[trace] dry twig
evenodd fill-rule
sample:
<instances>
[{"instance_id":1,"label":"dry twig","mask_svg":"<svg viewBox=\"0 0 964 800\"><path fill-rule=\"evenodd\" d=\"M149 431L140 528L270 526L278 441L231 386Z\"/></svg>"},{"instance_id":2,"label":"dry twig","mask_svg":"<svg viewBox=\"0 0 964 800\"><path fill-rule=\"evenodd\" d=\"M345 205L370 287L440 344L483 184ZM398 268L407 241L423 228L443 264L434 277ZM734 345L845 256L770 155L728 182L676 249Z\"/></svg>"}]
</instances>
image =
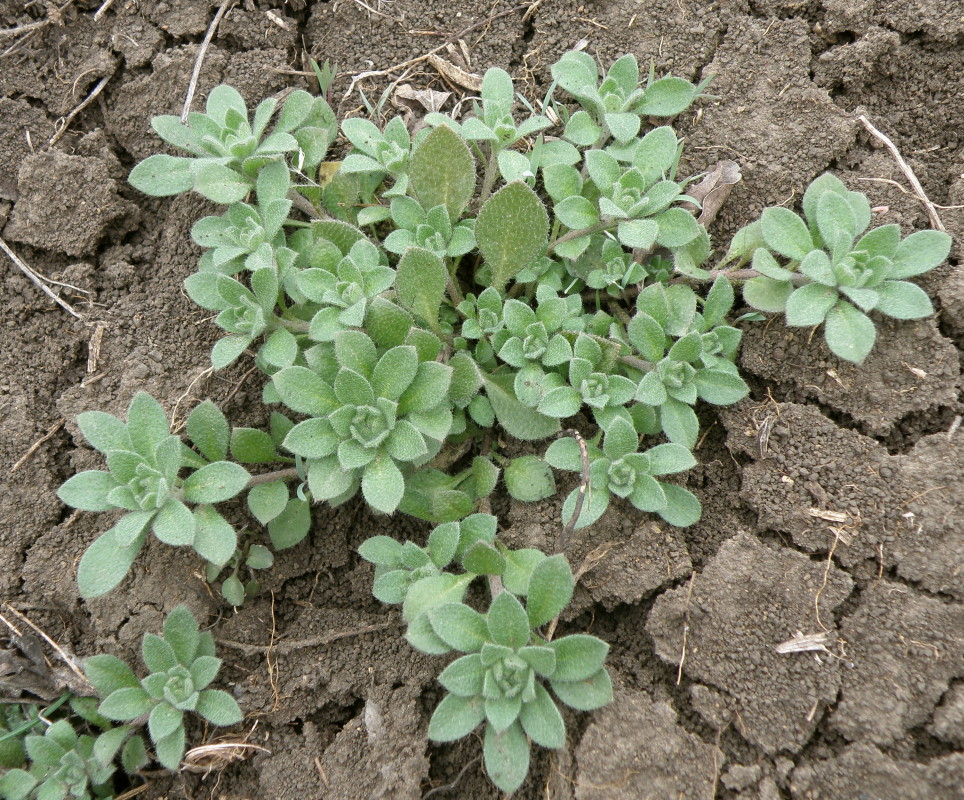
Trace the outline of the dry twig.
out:
<instances>
[{"instance_id":1,"label":"dry twig","mask_svg":"<svg viewBox=\"0 0 964 800\"><path fill-rule=\"evenodd\" d=\"M115 61L114 69L110 73L101 78L89 95L64 118L63 123L48 142L48 146L53 146L66 132L70 124L77 115L82 111L99 95L116 72L117 64Z\"/></svg>"},{"instance_id":2,"label":"dry twig","mask_svg":"<svg viewBox=\"0 0 964 800\"><path fill-rule=\"evenodd\" d=\"M396 623L390 622L385 622L363 627L355 630L343 631L311 637L307 639L292 641L283 641L277 644L261 645L250 644L222 639L218 640L218 644L241 651L245 655L254 655L265 654L271 651L284 655L302 649L326 645L339 640L369 633L389 627Z\"/></svg>"},{"instance_id":3,"label":"dry twig","mask_svg":"<svg viewBox=\"0 0 964 800\"><path fill-rule=\"evenodd\" d=\"M11 468L8 474L13 474L28 461L31 456L47 441L51 439L65 424L65 420L61 419L50 428L40 439L36 441L16 463Z\"/></svg>"},{"instance_id":4,"label":"dry twig","mask_svg":"<svg viewBox=\"0 0 964 800\"><path fill-rule=\"evenodd\" d=\"M870 134L882 142L894 158L901 170L912 186L914 194L924 206L932 227L938 230L947 231L937 213L935 204L930 201L914 172L904 159L893 141L879 130L863 115L859 115L858 119L864 126Z\"/></svg>"},{"instance_id":5,"label":"dry twig","mask_svg":"<svg viewBox=\"0 0 964 800\"><path fill-rule=\"evenodd\" d=\"M196 89L206 51L221 20L235 0L222 0L220 6L211 23L199 48L180 119L182 123L186 123Z\"/></svg>"},{"instance_id":6,"label":"dry twig","mask_svg":"<svg viewBox=\"0 0 964 800\"><path fill-rule=\"evenodd\" d=\"M375 70L359 73L353 76L350 84L342 99L347 99L353 94L355 87L360 81L373 77L385 76L429 59L429 57L442 51L450 44L457 41L473 31L486 27L498 19L528 8L530 4L520 4L493 15L482 21L469 26L451 37L446 39L443 43L422 55L381 70Z\"/></svg>"},{"instance_id":7,"label":"dry twig","mask_svg":"<svg viewBox=\"0 0 964 800\"><path fill-rule=\"evenodd\" d=\"M74 310L72 306L49 288L39 274L26 265L9 247L0 237L0 247L20 270L39 288L65 310L73 316L78 319L82 318L80 314Z\"/></svg>"},{"instance_id":8,"label":"dry twig","mask_svg":"<svg viewBox=\"0 0 964 800\"><path fill-rule=\"evenodd\" d=\"M81 681L81 685L89 687L93 690L88 680L77 664L76 658L68 654L47 634L22 613L8 603L4 603L4 607L32 629L43 639L47 642L67 666ZM0 614L0 619L12 629L16 632L16 629Z\"/></svg>"},{"instance_id":9,"label":"dry twig","mask_svg":"<svg viewBox=\"0 0 964 800\"><path fill-rule=\"evenodd\" d=\"M581 481L572 516L565 525L557 541L556 552L561 552L564 548L568 535L572 533L580 516L589 486L589 461L588 448L585 440L579 432L574 429L568 429L561 432L558 436L571 436L576 439L579 446L581 458Z\"/></svg>"}]
</instances>

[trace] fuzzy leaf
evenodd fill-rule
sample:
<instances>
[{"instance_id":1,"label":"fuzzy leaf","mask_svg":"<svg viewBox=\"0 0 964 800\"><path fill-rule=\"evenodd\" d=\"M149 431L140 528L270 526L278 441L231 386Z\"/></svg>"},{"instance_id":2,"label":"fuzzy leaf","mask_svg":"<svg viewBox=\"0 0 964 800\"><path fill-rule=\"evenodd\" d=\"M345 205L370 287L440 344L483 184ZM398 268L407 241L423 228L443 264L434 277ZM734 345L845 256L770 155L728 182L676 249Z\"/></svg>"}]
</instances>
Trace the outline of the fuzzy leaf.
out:
<instances>
[{"instance_id":1,"label":"fuzzy leaf","mask_svg":"<svg viewBox=\"0 0 964 800\"><path fill-rule=\"evenodd\" d=\"M481 694L486 669L482 663L481 656L473 652L454 661L448 665L438 677L439 683L446 689L454 695L468 698Z\"/></svg>"},{"instance_id":2,"label":"fuzzy leaf","mask_svg":"<svg viewBox=\"0 0 964 800\"><path fill-rule=\"evenodd\" d=\"M873 347L876 336L875 326L870 318L842 299L827 313L825 329L825 338L830 351L844 360L861 363Z\"/></svg>"},{"instance_id":3,"label":"fuzzy leaf","mask_svg":"<svg viewBox=\"0 0 964 800\"><path fill-rule=\"evenodd\" d=\"M195 518L196 528L194 548L200 555L216 566L224 566L233 555L237 547L237 535L233 527L210 505L200 505L194 509L193 513Z\"/></svg>"},{"instance_id":4,"label":"fuzzy leaf","mask_svg":"<svg viewBox=\"0 0 964 800\"><path fill-rule=\"evenodd\" d=\"M452 221L457 221L473 196L475 188L475 161L467 145L458 134L449 127L443 125L435 128L421 142L412 154L409 169L410 186L424 208L428 209L444 204Z\"/></svg>"},{"instance_id":5,"label":"fuzzy leaf","mask_svg":"<svg viewBox=\"0 0 964 800\"><path fill-rule=\"evenodd\" d=\"M526 605L529 622L532 627L538 627L548 622L555 617L564 609L571 599L574 588L574 581L571 569L564 555L558 554L542 561L533 568L527 587L527 600Z\"/></svg>"},{"instance_id":6,"label":"fuzzy leaf","mask_svg":"<svg viewBox=\"0 0 964 800\"><path fill-rule=\"evenodd\" d=\"M306 536L309 530L311 522L311 516L309 504L305 501L298 498L292 498L287 501L283 511L268 523L268 531L273 546L279 550L291 547L301 542Z\"/></svg>"},{"instance_id":7,"label":"fuzzy leaf","mask_svg":"<svg viewBox=\"0 0 964 800\"><path fill-rule=\"evenodd\" d=\"M205 400L191 411L186 424L188 436L201 453L210 461L222 461L226 459L230 432L229 425L225 416L215 404L209 400Z\"/></svg>"},{"instance_id":8,"label":"fuzzy leaf","mask_svg":"<svg viewBox=\"0 0 964 800\"><path fill-rule=\"evenodd\" d=\"M817 325L824 320L828 312L838 300L837 289L817 283L810 283L795 290L787 300L785 312L788 325L807 327Z\"/></svg>"},{"instance_id":9,"label":"fuzzy leaf","mask_svg":"<svg viewBox=\"0 0 964 800\"><path fill-rule=\"evenodd\" d=\"M140 684L133 671L124 661L112 655L100 654L86 659L83 663L83 671L100 696L105 696L120 688L138 688Z\"/></svg>"},{"instance_id":10,"label":"fuzzy leaf","mask_svg":"<svg viewBox=\"0 0 964 800\"><path fill-rule=\"evenodd\" d=\"M112 720L121 721L131 720L149 712L152 706L149 696L143 688L137 687L125 687L111 692L98 707L98 713Z\"/></svg>"},{"instance_id":11,"label":"fuzzy leaf","mask_svg":"<svg viewBox=\"0 0 964 800\"><path fill-rule=\"evenodd\" d=\"M528 643L530 636L530 627L528 617L522 605L511 593L503 591L492 601L487 616L487 622L491 639L496 643L516 650Z\"/></svg>"},{"instance_id":12,"label":"fuzzy leaf","mask_svg":"<svg viewBox=\"0 0 964 800\"><path fill-rule=\"evenodd\" d=\"M934 310L928 295L919 287L907 281L888 280L875 287L879 299L875 307L877 311L893 318L903 320L923 318L932 314Z\"/></svg>"},{"instance_id":13,"label":"fuzzy leaf","mask_svg":"<svg viewBox=\"0 0 964 800\"><path fill-rule=\"evenodd\" d=\"M781 312L785 309L788 298L795 289L789 281L780 281L767 277L756 277L743 284L743 296L746 303L751 306L762 311L775 312Z\"/></svg>"},{"instance_id":14,"label":"fuzzy leaf","mask_svg":"<svg viewBox=\"0 0 964 800\"><path fill-rule=\"evenodd\" d=\"M252 487L247 496L247 502L249 510L262 525L267 525L284 511L288 501L289 495L288 488L282 480L269 483L261 484Z\"/></svg>"},{"instance_id":15,"label":"fuzzy leaf","mask_svg":"<svg viewBox=\"0 0 964 800\"><path fill-rule=\"evenodd\" d=\"M95 449L105 454L113 450L121 450L130 451L132 447L126 425L121 420L114 416L100 411L87 411L77 416L77 424L86 439Z\"/></svg>"},{"instance_id":16,"label":"fuzzy leaf","mask_svg":"<svg viewBox=\"0 0 964 800\"><path fill-rule=\"evenodd\" d=\"M194 472L185 480L183 488L185 500L192 503L216 503L230 499L242 491L251 477L250 473L238 464L225 461L220 461L208 465Z\"/></svg>"},{"instance_id":17,"label":"fuzzy leaf","mask_svg":"<svg viewBox=\"0 0 964 800\"><path fill-rule=\"evenodd\" d=\"M657 512L664 520L677 527L688 527L700 519L702 511L700 502L692 493L682 487L667 483L659 483L666 500L666 506Z\"/></svg>"},{"instance_id":18,"label":"fuzzy leaf","mask_svg":"<svg viewBox=\"0 0 964 800\"><path fill-rule=\"evenodd\" d=\"M583 680L595 674L602 668L609 650L609 645L597 637L584 634L573 634L553 641L548 644L556 653L556 668L552 676L554 680L567 682Z\"/></svg>"},{"instance_id":19,"label":"fuzzy leaf","mask_svg":"<svg viewBox=\"0 0 964 800\"><path fill-rule=\"evenodd\" d=\"M426 322L434 329L438 329L439 312L448 279L448 273L441 259L431 251L415 247L407 249L397 265L396 287L400 304L411 311ZM447 130L447 128L438 128L435 130Z\"/></svg>"},{"instance_id":20,"label":"fuzzy leaf","mask_svg":"<svg viewBox=\"0 0 964 800\"><path fill-rule=\"evenodd\" d=\"M771 207L764 210L761 220L763 236L767 245L776 252L788 258L799 261L815 248L812 239L806 225L798 215L788 209L780 207Z\"/></svg>"},{"instance_id":21,"label":"fuzzy leaf","mask_svg":"<svg viewBox=\"0 0 964 800\"><path fill-rule=\"evenodd\" d=\"M477 574L492 575L502 575L506 565L505 559L499 550L489 543L482 541L477 541L465 552L462 558L462 564L466 571Z\"/></svg>"},{"instance_id":22,"label":"fuzzy leaf","mask_svg":"<svg viewBox=\"0 0 964 800\"><path fill-rule=\"evenodd\" d=\"M512 459L506 467L504 473L506 487L512 497L523 502L534 502L550 496L555 493L555 482L553 474L548 465L541 459L535 456L529 455Z\"/></svg>"},{"instance_id":23,"label":"fuzzy leaf","mask_svg":"<svg viewBox=\"0 0 964 800\"><path fill-rule=\"evenodd\" d=\"M486 393L497 418L506 432L518 439L527 440L544 439L556 433L561 427L558 419L546 416L535 410L522 405L516 398L511 388L513 379L512 375L498 375L485 378Z\"/></svg>"},{"instance_id":24,"label":"fuzzy leaf","mask_svg":"<svg viewBox=\"0 0 964 800\"><path fill-rule=\"evenodd\" d=\"M949 254L952 241L949 235L942 231L926 230L915 232L900 242L888 278L897 279L912 277L928 271L944 262Z\"/></svg>"},{"instance_id":25,"label":"fuzzy leaf","mask_svg":"<svg viewBox=\"0 0 964 800\"><path fill-rule=\"evenodd\" d=\"M547 212L535 192L523 182L513 182L501 189L487 200L480 210L474 229L476 240L485 261L491 270L491 285L498 290L502 289L507 281L528 265L543 252L547 242L549 223Z\"/></svg>"},{"instance_id":26,"label":"fuzzy leaf","mask_svg":"<svg viewBox=\"0 0 964 800\"><path fill-rule=\"evenodd\" d=\"M235 725L243 719L243 715L235 699L225 691L219 690L205 689L200 692L196 712L213 724L219 726Z\"/></svg>"},{"instance_id":27,"label":"fuzzy leaf","mask_svg":"<svg viewBox=\"0 0 964 800\"><path fill-rule=\"evenodd\" d=\"M231 436L231 452L234 459L241 463L253 464L260 463L274 463L278 457L273 439L267 432L252 428L233 428Z\"/></svg>"},{"instance_id":28,"label":"fuzzy leaf","mask_svg":"<svg viewBox=\"0 0 964 800\"><path fill-rule=\"evenodd\" d=\"M504 792L511 793L520 787L528 772L530 756L528 740L518 720L499 734L490 724L486 726L483 751L486 773L495 785Z\"/></svg>"},{"instance_id":29,"label":"fuzzy leaf","mask_svg":"<svg viewBox=\"0 0 964 800\"><path fill-rule=\"evenodd\" d=\"M645 116L669 117L679 114L691 105L696 96L696 87L691 83L683 78L672 76L667 76L652 82L645 90L641 100L634 110L638 114Z\"/></svg>"},{"instance_id":30,"label":"fuzzy leaf","mask_svg":"<svg viewBox=\"0 0 964 800\"><path fill-rule=\"evenodd\" d=\"M470 574L458 576L446 573L417 580L409 590L406 596L402 611L404 620L412 622L421 614L436 606L448 603L460 603L463 599L468 586L475 576Z\"/></svg>"},{"instance_id":31,"label":"fuzzy leaf","mask_svg":"<svg viewBox=\"0 0 964 800\"><path fill-rule=\"evenodd\" d=\"M584 711L593 710L607 704L612 701L612 684L608 672L603 668L593 675L585 679L571 682L558 680L555 676L550 682L554 692L565 704L577 710Z\"/></svg>"},{"instance_id":32,"label":"fuzzy leaf","mask_svg":"<svg viewBox=\"0 0 964 800\"><path fill-rule=\"evenodd\" d=\"M302 366L293 366L281 370L273 375L273 384L283 402L294 411L316 417L325 417L341 406L335 395L333 388L314 372Z\"/></svg>"},{"instance_id":33,"label":"fuzzy leaf","mask_svg":"<svg viewBox=\"0 0 964 800\"><path fill-rule=\"evenodd\" d=\"M533 742L544 747L556 749L565 746L565 725L562 717L555 703L544 687L536 682L535 689L536 696L534 700L523 704L519 717L520 722L525 732Z\"/></svg>"},{"instance_id":34,"label":"fuzzy leaf","mask_svg":"<svg viewBox=\"0 0 964 800\"><path fill-rule=\"evenodd\" d=\"M155 196L170 196L194 189L195 179L193 168L194 159L163 154L155 154L136 165L127 179L133 187L148 195Z\"/></svg>"},{"instance_id":35,"label":"fuzzy leaf","mask_svg":"<svg viewBox=\"0 0 964 800\"><path fill-rule=\"evenodd\" d=\"M144 535L140 536L128 546L119 545L116 538L117 533L116 526L103 534L85 551L78 567L77 580L80 593L86 599L98 597L106 593L115 587L123 580L142 547L144 542Z\"/></svg>"},{"instance_id":36,"label":"fuzzy leaf","mask_svg":"<svg viewBox=\"0 0 964 800\"><path fill-rule=\"evenodd\" d=\"M432 741L443 742L454 741L463 737L472 732L484 718L484 701L481 696L469 697L460 697L454 694L447 694L434 711L428 727L428 736Z\"/></svg>"},{"instance_id":37,"label":"fuzzy leaf","mask_svg":"<svg viewBox=\"0 0 964 800\"><path fill-rule=\"evenodd\" d=\"M118 482L110 472L103 471L89 470L74 475L58 488L57 495L60 500L71 507L88 511L106 511L116 506L107 500L108 494L118 486Z\"/></svg>"},{"instance_id":38,"label":"fuzzy leaf","mask_svg":"<svg viewBox=\"0 0 964 800\"><path fill-rule=\"evenodd\" d=\"M190 510L180 501L173 497L168 499L154 518L152 528L154 535L161 541L174 547L193 544L195 531L195 522Z\"/></svg>"},{"instance_id":39,"label":"fuzzy leaf","mask_svg":"<svg viewBox=\"0 0 964 800\"><path fill-rule=\"evenodd\" d=\"M537 565L547 558L545 554L538 550L532 549L523 549L505 553L506 566L502 575L503 583L506 589L516 595L527 595L532 572Z\"/></svg>"},{"instance_id":40,"label":"fuzzy leaf","mask_svg":"<svg viewBox=\"0 0 964 800\"><path fill-rule=\"evenodd\" d=\"M477 653L490 638L484 617L476 611L463 603L448 603L431 608L427 613L433 630L448 646L465 653Z\"/></svg>"}]
</instances>

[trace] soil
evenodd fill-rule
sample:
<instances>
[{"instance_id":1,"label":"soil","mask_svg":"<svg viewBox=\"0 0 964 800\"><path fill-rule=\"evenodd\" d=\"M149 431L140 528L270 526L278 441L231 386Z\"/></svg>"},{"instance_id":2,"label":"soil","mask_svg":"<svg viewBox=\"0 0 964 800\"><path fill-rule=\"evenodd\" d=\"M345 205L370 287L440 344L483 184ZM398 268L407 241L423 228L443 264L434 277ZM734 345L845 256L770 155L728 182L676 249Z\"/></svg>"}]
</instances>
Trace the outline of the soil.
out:
<instances>
[{"instance_id":1,"label":"soil","mask_svg":"<svg viewBox=\"0 0 964 800\"><path fill-rule=\"evenodd\" d=\"M743 177L710 230L717 248L767 204L796 205L806 184L827 169L870 196L876 224L898 223L906 234L929 223L893 158L857 119L863 113L896 143L956 241L949 262L921 280L939 310L933 320L880 324L877 348L860 368L836 360L818 336L774 322L746 324L740 363L754 390L749 399L720 413L701 408L700 465L682 478L704 503L704 519L688 530L676 530L623 504L566 544L573 566L592 560L561 630L593 632L609 642L617 702L597 714L568 716L569 742L561 752L537 751L519 798L964 799L964 460L960 359L964 340L964 143L959 112L964 90L964 16L959 3L936 0L538 0L526 10L505 0L240 0L227 12L205 55L195 103L222 80L238 87L250 103L291 86L317 90L307 57L338 67L332 95L341 115L364 110L359 87L373 105L393 80L465 96L426 62L394 67L462 36L465 47L440 54L477 74L497 64L517 76L530 97L546 93L550 64L576 43L605 62L625 52L695 81L714 74L710 98L676 122L688 145L682 169L697 174L724 157L738 161ZM247 715L233 734L270 750L206 774L150 775L144 798L423 798L497 798L479 766L480 741L431 746L424 733L437 700L439 663L405 644L398 614L371 599L371 570L353 551L376 532L422 541L428 526L411 519L372 516L358 499L337 510L317 506L309 540L278 555L258 598L234 613L211 593L190 554L153 543L120 588L99 601L80 601L73 578L78 558L107 523L99 514L70 514L53 493L75 471L99 466L72 421L84 409L121 413L136 390L149 390L179 419L204 397L219 402L235 425L265 424L258 379L245 362L213 376L205 371L217 330L180 288L201 254L187 236L193 221L213 209L200 198L150 199L124 182L131 165L159 148L149 117L180 112L200 44L218 4L204 0L115 0L49 1L0 0L0 236L33 270L63 283L62 295L82 316L75 320L28 281L5 256L0 345L0 595L79 657L109 651L136 663L139 639L182 602L212 629L227 666L221 676ZM559 533L559 501L523 504L495 497L508 544L552 548ZM67 117L106 78L102 91L76 115ZM351 75L391 68L354 86ZM208 741L214 735L195 727L190 741Z\"/></svg>"}]
</instances>

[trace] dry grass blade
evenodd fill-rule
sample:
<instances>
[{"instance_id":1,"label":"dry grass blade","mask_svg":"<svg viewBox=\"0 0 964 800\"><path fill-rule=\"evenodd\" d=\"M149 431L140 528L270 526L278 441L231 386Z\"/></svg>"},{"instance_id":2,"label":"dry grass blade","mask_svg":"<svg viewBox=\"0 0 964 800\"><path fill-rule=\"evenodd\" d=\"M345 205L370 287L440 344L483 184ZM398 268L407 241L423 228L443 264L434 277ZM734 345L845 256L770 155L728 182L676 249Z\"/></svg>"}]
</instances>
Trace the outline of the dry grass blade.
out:
<instances>
[{"instance_id":1,"label":"dry grass blade","mask_svg":"<svg viewBox=\"0 0 964 800\"><path fill-rule=\"evenodd\" d=\"M65 310L77 319L82 319L82 315L75 311L72 306L61 298L47 286L40 276L23 262L9 247L4 240L0 237L0 247L19 269L39 288Z\"/></svg>"},{"instance_id":2,"label":"dry grass blade","mask_svg":"<svg viewBox=\"0 0 964 800\"><path fill-rule=\"evenodd\" d=\"M14 615L20 620L27 625L44 640L48 643L70 670L80 681L82 686L88 687L89 691L93 693L93 688L88 680L78 665L75 657L65 652L50 636L14 607L8 603L4 603L4 608ZM1 616L0 617L12 630L17 631L6 619Z\"/></svg>"},{"instance_id":3,"label":"dry grass blade","mask_svg":"<svg viewBox=\"0 0 964 800\"><path fill-rule=\"evenodd\" d=\"M221 20L235 0L222 0L220 6L211 23L199 48L180 119L182 123L186 123L196 89L206 51Z\"/></svg>"},{"instance_id":4,"label":"dry grass blade","mask_svg":"<svg viewBox=\"0 0 964 800\"><path fill-rule=\"evenodd\" d=\"M863 115L859 115L858 120L862 123L869 133L883 143L894 158L901 170L912 186L914 194L923 205L933 228L942 231L947 231L938 214L935 206L926 195L920 182L911 168L904 159L893 141L879 130Z\"/></svg>"},{"instance_id":5,"label":"dry grass blade","mask_svg":"<svg viewBox=\"0 0 964 800\"><path fill-rule=\"evenodd\" d=\"M89 95L64 118L62 124L48 142L48 146L53 146L66 132L74 118L82 111L99 95L116 72L117 64L115 61L114 69L110 73L101 78Z\"/></svg>"},{"instance_id":6,"label":"dry grass blade","mask_svg":"<svg viewBox=\"0 0 964 800\"><path fill-rule=\"evenodd\" d=\"M65 424L65 420L61 419L50 428L40 439L36 441L16 463L11 468L8 474L13 474L25 464L30 458L44 443L52 438Z\"/></svg>"},{"instance_id":7,"label":"dry grass blade","mask_svg":"<svg viewBox=\"0 0 964 800\"><path fill-rule=\"evenodd\" d=\"M206 774L216 770L222 770L232 763L243 760L257 753L271 754L271 751L261 746L252 744L242 741L226 741L218 743L198 746L187 751L182 761L182 771Z\"/></svg>"}]
</instances>

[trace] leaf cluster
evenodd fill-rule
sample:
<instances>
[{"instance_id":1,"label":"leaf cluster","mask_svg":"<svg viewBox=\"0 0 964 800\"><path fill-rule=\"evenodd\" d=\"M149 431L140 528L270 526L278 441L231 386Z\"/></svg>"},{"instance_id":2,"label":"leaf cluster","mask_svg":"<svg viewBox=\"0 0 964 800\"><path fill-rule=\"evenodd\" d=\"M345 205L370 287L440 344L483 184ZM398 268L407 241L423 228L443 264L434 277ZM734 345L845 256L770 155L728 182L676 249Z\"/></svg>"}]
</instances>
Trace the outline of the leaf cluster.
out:
<instances>
[{"instance_id":1,"label":"leaf cluster","mask_svg":"<svg viewBox=\"0 0 964 800\"><path fill-rule=\"evenodd\" d=\"M214 725L232 725L243 719L237 703L225 691L207 688L216 676L222 662L215 656L211 633L201 633L192 615L184 606L174 609L165 621L162 637L146 633L141 648L150 674L140 681L126 663L113 655L95 655L83 664L85 674L100 698L65 695L46 709L28 708L26 713L13 705L0 709L0 765L7 770L0 780L0 796L6 800L86 800L114 796L113 777L119 765L127 774L135 774L152 760L140 728L145 726L157 761L170 770L178 770L185 747L184 712L196 713ZM49 717L69 698L71 714L54 722Z\"/></svg>"},{"instance_id":2,"label":"leaf cluster","mask_svg":"<svg viewBox=\"0 0 964 800\"><path fill-rule=\"evenodd\" d=\"M429 725L429 737L439 742L463 738L484 722L484 763L490 779L506 793L518 789L528 772L530 741L550 749L564 746L566 733L563 719L547 685L559 701L576 710L592 710L612 701L612 685L604 664L609 646L594 636L575 634L552 640L539 631L562 612L573 595L574 579L564 555L548 556L535 549L511 550L496 541L496 518L482 513L434 528L425 548L385 536L370 537L358 552L376 566L373 594L384 603L401 604L410 645L431 655L462 654L444 669L438 680L448 692L436 708ZM484 614L464 602L471 583L481 575L499 587ZM462 573L447 571L458 566Z\"/></svg>"},{"instance_id":3,"label":"leaf cluster","mask_svg":"<svg viewBox=\"0 0 964 800\"><path fill-rule=\"evenodd\" d=\"M868 230L872 215L869 201L864 194L848 190L839 179L828 173L814 180L803 195L804 219L786 208L767 208L760 219L743 231L731 257L749 258L758 275L743 285L743 297L752 306L763 311L784 313L788 325L810 327L824 324L824 336L830 350L842 359L859 363L871 352L877 332L870 311L901 320L918 319L934 313L931 301L921 288L905 279L925 273L942 263L948 256L952 240L944 231L919 231L901 239L899 226L893 223Z\"/></svg>"},{"instance_id":4,"label":"leaf cluster","mask_svg":"<svg viewBox=\"0 0 964 800\"><path fill-rule=\"evenodd\" d=\"M208 632L200 632L196 621L186 607L178 606L165 619L162 637L148 632L142 639L142 657L150 673L140 680L125 662L115 656L104 654L91 657L84 664L84 672L102 699L96 710L97 714L109 720L134 724L146 719L147 729L158 761L168 769L177 770L186 745L184 722L186 712L195 713L217 727L241 722L242 714L234 698L225 691L207 688L218 674L222 661L214 655L213 636ZM126 738L130 730L122 726L111 730L126 732L113 734L117 742L111 757L123 746L122 761L126 764L143 759L146 764L145 745L139 734Z\"/></svg>"}]
</instances>

